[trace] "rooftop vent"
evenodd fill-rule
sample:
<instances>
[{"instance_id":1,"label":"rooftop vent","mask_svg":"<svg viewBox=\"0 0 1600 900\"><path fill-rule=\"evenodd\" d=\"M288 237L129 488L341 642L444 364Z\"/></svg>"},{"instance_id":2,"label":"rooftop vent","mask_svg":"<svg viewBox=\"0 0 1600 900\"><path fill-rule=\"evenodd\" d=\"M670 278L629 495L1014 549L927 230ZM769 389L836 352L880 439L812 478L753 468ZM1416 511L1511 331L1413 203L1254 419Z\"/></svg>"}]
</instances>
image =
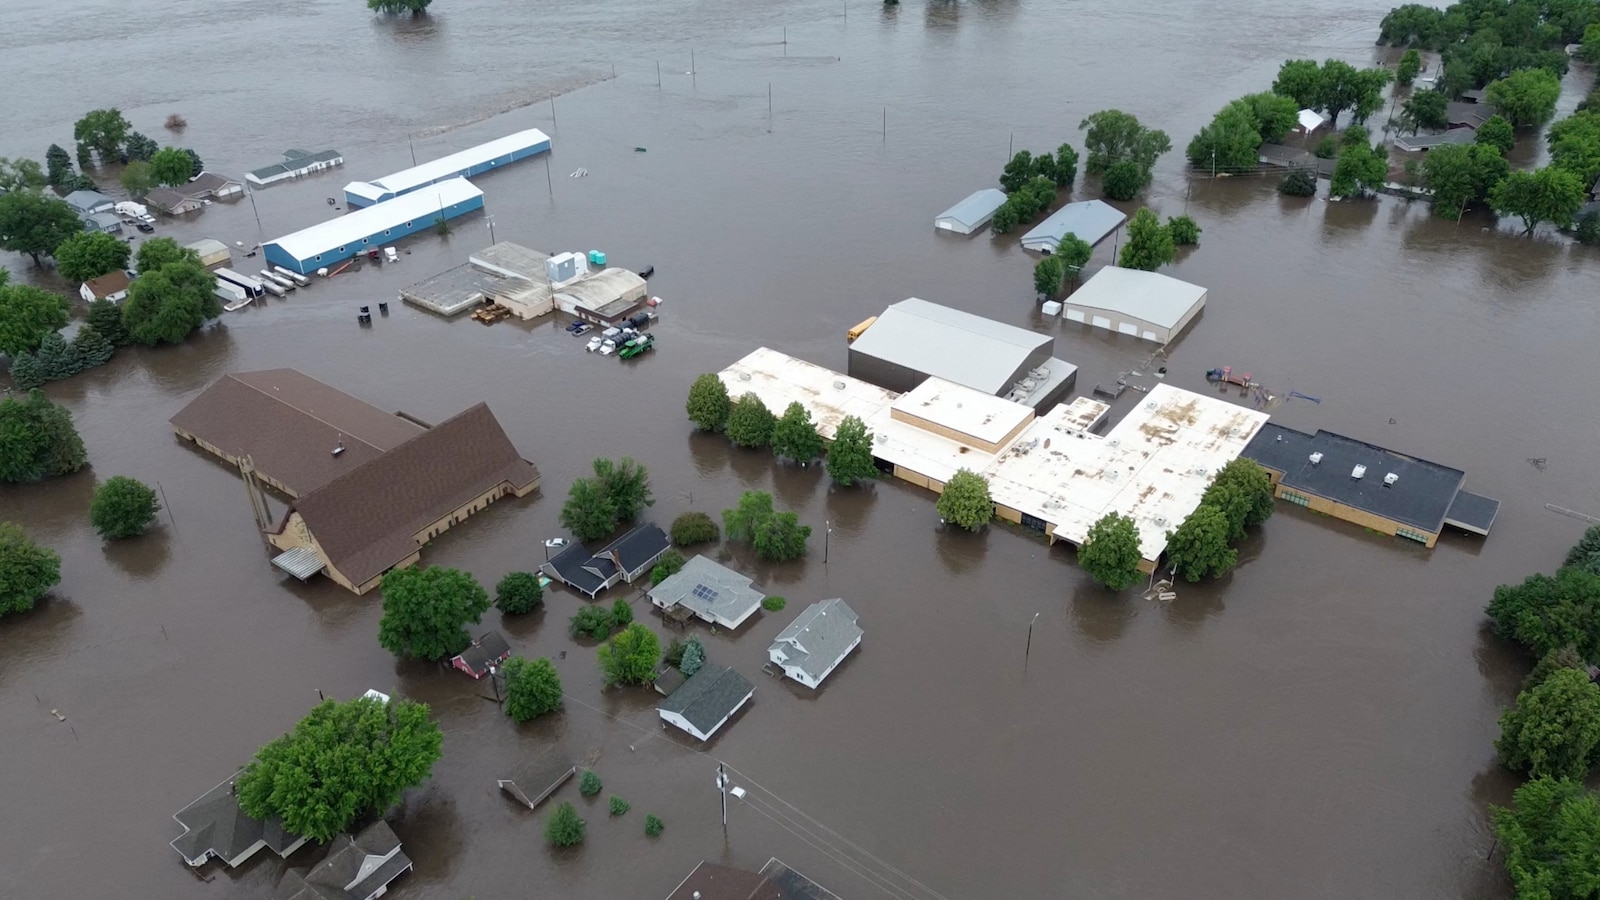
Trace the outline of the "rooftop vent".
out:
<instances>
[{"instance_id":1,"label":"rooftop vent","mask_svg":"<svg viewBox=\"0 0 1600 900\"><path fill-rule=\"evenodd\" d=\"M841 380L837 380L833 382L834 388L841 390L846 389L846 383Z\"/></svg>"},{"instance_id":2,"label":"rooftop vent","mask_svg":"<svg viewBox=\"0 0 1600 900\"><path fill-rule=\"evenodd\" d=\"M876 443L887 443L888 435L884 433L878 433L875 437Z\"/></svg>"},{"instance_id":3,"label":"rooftop vent","mask_svg":"<svg viewBox=\"0 0 1600 900\"><path fill-rule=\"evenodd\" d=\"M1399 476L1395 473L1387 473L1384 478L1384 484L1386 487L1394 485L1398 480Z\"/></svg>"},{"instance_id":4,"label":"rooftop vent","mask_svg":"<svg viewBox=\"0 0 1600 900\"><path fill-rule=\"evenodd\" d=\"M1144 408L1147 410L1154 411L1159 407L1155 401L1150 401L1146 403Z\"/></svg>"},{"instance_id":5,"label":"rooftop vent","mask_svg":"<svg viewBox=\"0 0 1600 900\"><path fill-rule=\"evenodd\" d=\"M1314 466L1320 463L1323 457L1323 453L1319 451L1310 454L1309 459L1310 463Z\"/></svg>"},{"instance_id":6,"label":"rooftop vent","mask_svg":"<svg viewBox=\"0 0 1600 900\"><path fill-rule=\"evenodd\" d=\"M751 381L751 375L747 372L740 372L738 375L740 381Z\"/></svg>"},{"instance_id":7,"label":"rooftop vent","mask_svg":"<svg viewBox=\"0 0 1600 900\"><path fill-rule=\"evenodd\" d=\"M1353 469L1351 475L1352 479L1359 479L1363 478L1366 472L1366 466L1362 465L1356 465Z\"/></svg>"},{"instance_id":8,"label":"rooftop vent","mask_svg":"<svg viewBox=\"0 0 1600 900\"><path fill-rule=\"evenodd\" d=\"M331 454L334 458L340 456L345 450L345 448L342 441L332 449Z\"/></svg>"}]
</instances>

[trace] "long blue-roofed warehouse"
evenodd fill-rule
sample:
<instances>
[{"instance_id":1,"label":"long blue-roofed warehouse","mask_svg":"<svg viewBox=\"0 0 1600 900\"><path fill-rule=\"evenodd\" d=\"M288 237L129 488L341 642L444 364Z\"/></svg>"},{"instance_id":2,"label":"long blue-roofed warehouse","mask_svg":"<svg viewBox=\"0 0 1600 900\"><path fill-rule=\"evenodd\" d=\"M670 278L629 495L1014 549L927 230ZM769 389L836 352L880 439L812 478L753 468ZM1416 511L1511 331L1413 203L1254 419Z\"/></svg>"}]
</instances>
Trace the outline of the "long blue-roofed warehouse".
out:
<instances>
[{"instance_id":1,"label":"long blue-roofed warehouse","mask_svg":"<svg viewBox=\"0 0 1600 900\"><path fill-rule=\"evenodd\" d=\"M305 274L388 244L396 240L432 227L441 219L447 220L484 207L482 191L463 178L455 178L419 189L397 198L353 212L268 242L263 247L264 256L271 263Z\"/></svg>"},{"instance_id":2,"label":"long blue-roofed warehouse","mask_svg":"<svg viewBox=\"0 0 1600 900\"><path fill-rule=\"evenodd\" d=\"M451 178L474 176L550 150L550 138L539 129L529 129L509 135L367 182L353 181L344 188L346 201L352 207L370 206Z\"/></svg>"}]
</instances>

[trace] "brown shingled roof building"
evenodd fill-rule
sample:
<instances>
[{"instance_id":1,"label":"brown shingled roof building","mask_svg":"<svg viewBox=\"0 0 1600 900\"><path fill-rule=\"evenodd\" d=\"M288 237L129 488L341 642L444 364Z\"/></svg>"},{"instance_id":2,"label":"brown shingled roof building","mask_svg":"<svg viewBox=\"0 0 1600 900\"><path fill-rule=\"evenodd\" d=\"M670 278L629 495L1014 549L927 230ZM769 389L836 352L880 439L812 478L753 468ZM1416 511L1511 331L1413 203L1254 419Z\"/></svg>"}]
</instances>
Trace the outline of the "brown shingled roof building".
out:
<instances>
[{"instance_id":1,"label":"brown shingled roof building","mask_svg":"<svg viewBox=\"0 0 1600 900\"><path fill-rule=\"evenodd\" d=\"M292 498L304 495L424 432L423 426L382 410L292 368L228 374L213 384L169 420L177 436L191 442L236 467L243 456L252 457L259 479Z\"/></svg>"},{"instance_id":2,"label":"brown shingled roof building","mask_svg":"<svg viewBox=\"0 0 1600 900\"><path fill-rule=\"evenodd\" d=\"M668 895L667 900L839 900L835 894L773 857L758 873L703 861Z\"/></svg>"},{"instance_id":3,"label":"brown shingled roof building","mask_svg":"<svg viewBox=\"0 0 1600 900\"><path fill-rule=\"evenodd\" d=\"M521 457L487 406L480 403L430 429L381 411L296 371L287 369L225 376L171 420L176 433L235 464L248 455L255 465L255 475L295 498L283 516L266 530L268 542L284 552L273 563L304 580L320 571L344 587L361 595L377 586L386 570L415 564L425 543L505 496L523 497L539 489L539 472L533 463Z\"/></svg>"}]
</instances>

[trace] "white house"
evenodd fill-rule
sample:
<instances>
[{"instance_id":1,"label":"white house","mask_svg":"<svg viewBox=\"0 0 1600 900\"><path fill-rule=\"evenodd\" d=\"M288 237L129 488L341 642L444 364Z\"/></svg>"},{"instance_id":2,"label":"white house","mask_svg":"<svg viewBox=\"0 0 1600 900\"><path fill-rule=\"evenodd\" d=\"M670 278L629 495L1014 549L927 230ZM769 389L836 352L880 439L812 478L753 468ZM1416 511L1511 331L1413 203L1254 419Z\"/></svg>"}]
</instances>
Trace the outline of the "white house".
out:
<instances>
[{"instance_id":1,"label":"white house","mask_svg":"<svg viewBox=\"0 0 1600 900\"><path fill-rule=\"evenodd\" d=\"M738 628L759 608L765 593L752 587L751 579L702 555L697 555L687 561L682 569L649 590L648 594L653 605L666 612L679 607L689 610L700 620L732 630Z\"/></svg>"},{"instance_id":2,"label":"white house","mask_svg":"<svg viewBox=\"0 0 1600 900\"><path fill-rule=\"evenodd\" d=\"M814 604L801 613L777 638L769 648L769 659L789 677L814 690L860 644L863 634L857 623L857 615L842 599L834 598Z\"/></svg>"},{"instance_id":3,"label":"white house","mask_svg":"<svg viewBox=\"0 0 1600 900\"><path fill-rule=\"evenodd\" d=\"M707 663L657 707L660 718L702 741L708 740L753 697L754 689L750 682L731 668Z\"/></svg>"},{"instance_id":4,"label":"white house","mask_svg":"<svg viewBox=\"0 0 1600 900\"><path fill-rule=\"evenodd\" d=\"M130 285L130 280L125 272L118 270L83 282L80 286L80 295L85 302L93 302L97 300L109 300L115 303L126 298Z\"/></svg>"}]
</instances>

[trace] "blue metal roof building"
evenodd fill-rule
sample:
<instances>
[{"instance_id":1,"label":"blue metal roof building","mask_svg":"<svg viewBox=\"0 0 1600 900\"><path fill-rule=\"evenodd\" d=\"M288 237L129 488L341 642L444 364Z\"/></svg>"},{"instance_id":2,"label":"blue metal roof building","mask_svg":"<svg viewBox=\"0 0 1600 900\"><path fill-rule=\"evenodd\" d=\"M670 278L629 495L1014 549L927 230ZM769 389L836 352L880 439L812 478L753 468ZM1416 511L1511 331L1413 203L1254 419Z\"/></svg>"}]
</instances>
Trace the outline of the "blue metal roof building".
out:
<instances>
[{"instance_id":1,"label":"blue metal roof building","mask_svg":"<svg viewBox=\"0 0 1600 900\"><path fill-rule=\"evenodd\" d=\"M452 178L475 176L525 158L549 151L551 147L550 137L538 129L528 129L397 172L369 182L352 182L344 188L346 202L353 207L365 207L407 194L420 188Z\"/></svg>"},{"instance_id":2,"label":"blue metal roof building","mask_svg":"<svg viewBox=\"0 0 1600 900\"><path fill-rule=\"evenodd\" d=\"M455 178L408 193L404 196L327 221L266 243L262 251L268 261L304 275L434 226L441 218L447 220L483 207L483 192L462 178Z\"/></svg>"}]
</instances>

